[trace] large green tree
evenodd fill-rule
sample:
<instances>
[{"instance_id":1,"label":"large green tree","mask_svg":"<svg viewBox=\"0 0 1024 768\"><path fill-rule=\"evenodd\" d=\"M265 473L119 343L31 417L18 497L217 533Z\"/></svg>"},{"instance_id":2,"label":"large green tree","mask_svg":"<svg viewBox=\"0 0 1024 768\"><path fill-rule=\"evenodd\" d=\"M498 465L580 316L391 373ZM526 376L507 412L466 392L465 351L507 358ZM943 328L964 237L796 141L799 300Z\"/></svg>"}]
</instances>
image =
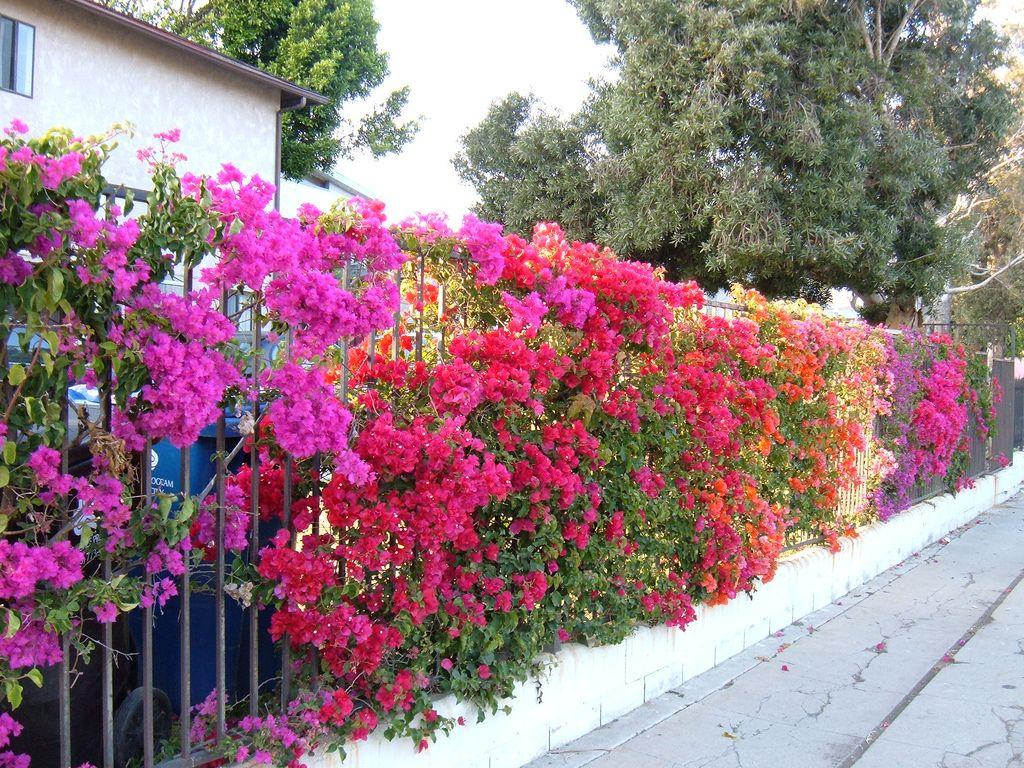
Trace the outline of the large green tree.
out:
<instances>
[{"instance_id":1,"label":"large green tree","mask_svg":"<svg viewBox=\"0 0 1024 768\"><path fill-rule=\"evenodd\" d=\"M1013 112L1011 93L992 74L1003 62L1005 42L988 23L976 21L977 0L791 0L572 0L596 41L614 46L613 76L594 85L592 96L578 114L564 120L542 112L530 97L513 94L494 106L485 120L466 135L455 167L479 191L481 213L522 231L539 218L563 219L572 236L595 237L630 255L665 265L672 275L697 277L711 288L738 279L773 294L825 298L832 286L854 289L872 318L908 319L921 301L934 297L965 260L962 238L947 238L942 216L995 157Z\"/></svg>"},{"instance_id":2,"label":"large green tree","mask_svg":"<svg viewBox=\"0 0 1024 768\"><path fill-rule=\"evenodd\" d=\"M330 170L338 160L359 149L368 149L375 157L399 150L415 134L416 122L403 119L401 114L409 97L407 87L389 93L377 107L357 118L346 117L345 105L370 96L388 74L388 56L377 47L378 26L372 0L102 0L107 4L329 97L331 103L288 113L283 116L282 171L289 178L302 178L315 169Z\"/></svg>"}]
</instances>

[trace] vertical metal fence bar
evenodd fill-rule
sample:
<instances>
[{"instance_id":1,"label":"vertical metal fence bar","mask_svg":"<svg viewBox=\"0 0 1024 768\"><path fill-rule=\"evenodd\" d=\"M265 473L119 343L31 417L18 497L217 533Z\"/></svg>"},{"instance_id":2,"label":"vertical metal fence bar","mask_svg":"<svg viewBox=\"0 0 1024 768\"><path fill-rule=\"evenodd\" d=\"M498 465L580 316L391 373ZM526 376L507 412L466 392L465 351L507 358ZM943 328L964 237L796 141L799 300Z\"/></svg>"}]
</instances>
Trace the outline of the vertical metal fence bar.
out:
<instances>
[{"instance_id":1,"label":"vertical metal fence bar","mask_svg":"<svg viewBox=\"0 0 1024 768\"><path fill-rule=\"evenodd\" d=\"M341 399L347 408L349 404L349 375L351 359L350 350L350 338L344 337L342 344L342 364ZM336 571L340 583L345 581L347 570L345 559L339 557ZM372 365L376 340L376 332L371 332L369 338L369 360ZM351 274L350 265L346 264L344 271L344 286L346 290L351 290ZM358 421L353 418L350 434L350 440L355 436Z\"/></svg>"},{"instance_id":2,"label":"vertical metal fence bar","mask_svg":"<svg viewBox=\"0 0 1024 768\"><path fill-rule=\"evenodd\" d=\"M290 699L292 674L291 645L289 636L285 634L282 640L282 668L281 697L281 710L285 711ZM286 454L283 475L282 519L285 530L289 529L291 522L291 510L293 490L292 461L290 456Z\"/></svg>"},{"instance_id":3,"label":"vertical metal fence bar","mask_svg":"<svg viewBox=\"0 0 1024 768\"><path fill-rule=\"evenodd\" d=\"M979 475L983 474L990 469L993 445L993 435L990 429L985 437L979 439L981 447L981 458ZM990 339L982 356L987 368L987 379L990 383L994 377L996 363L997 349ZM969 430L971 434L980 433L979 424L971 423L975 420L969 419Z\"/></svg>"},{"instance_id":4,"label":"vertical metal fence bar","mask_svg":"<svg viewBox=\"0 0 1024 768\"><path fill-rule=\"evenodd\" d=\"M348 393L348 386L350 374L350 340L347 336L342 340L341 387L342 391L341 396L342 401L347 407ZM343 272L343 286L346 291L351 290L351 273L350 264L346 263ZM373 334L371 334L370 343L371 349L373 345Z\"/></svg>"},{"instance_id":5,"label":"vertical metal fence bar","mask_svg":"<svg viewBox=\"0 0 1024 768\"><path fill-rule=\"evenodd\" d=\"M446 338L444 316L446 305L446 284L441 281L438 294L438 305L437 309L439 333L438 344L438 353L439 359L443 360L445 356L445 352Z\"/></svg>"},{"instance_id":6,"label":"vertical metal fence bar","mask_svg":"<svg viewBox=\"0 0 1024 768\"><path fill-rule=\"evenodd\" d=\"M101 671L101 712L103 764L104 768L114 768L113 713L113 623L103 623L102 632ZM112 425L113 395L112 384L112 370L109 361L102 376L100 421L102 430L110 430ZM103 559L102 571L104 580L108 583L113 579L111 555L107 554Z\"/></svg>"},{"instance_id":7,"label":"vertical metal fence bar","mask_svg":"<svg viewBox=\"0 0 1024 768\"><path fill-rule=\"evenodd\" d=\"M62 657L58 668L59 682L58 700L59 706L59 744L61 768L71 768L71 719L70 696L70 655L71 651L70 632L61 637L62 649ZM60 396L61 419L64 427L60 453L61 472L66 474L68 470L69 432L69 416L68 389L66 383ZM69 519L76 513L68 507L67 512Z\"/></svg>"},{"instance_id":8,"label":"vertical metal fence bar","mask_svg":"<svg viewBox=\"0 0 1024 768\"><path fill-rule=\"evenodd\" d=\"M251 440L250 461L251 478L250 495L252 521L249 551L249 562L253 565L257 561L260 542L259 473L260 464L257 440L258 421L260 414L260 399L259 392L262 355L262 325L260 317L261 304L259 295L255 294L251 310L252 400L252 416L254 428ZM253 718L258 715L259 668L259 606L253 599L249 607L249 713Z\"/></svg>"},{"instance_id":9,"label":"vertical metal fence bar","mask_svg":"<svg viewBox=\"0 0 1024 768\"><path fill-rule=\"evenodd\" d=\"M180 613L179 621L180 637L179 671L180 679L179 725L180 729L180 750L183 757L189 756L191 751L191 579L188 558L185 558L185 571L181 578ZM180 469L182 504L191 496L191 448L185 445L180 452ZM186 266L183 277L183 296L187 297L192 292L193 272L192 267Z\"/></svg>"},{"instance_id":10,"label":"vertical metal fence bar","mask_svg":"<svg viewBox=\"0 0 1024 768\"><path fill-rule=\"evenodd\" d=\"M113 636L113 628L111 623L104 623L102 630L103 639L101 657L101 714L103 749L103 760L104 768L114 768L113 721L113 660L112 656ZM103 560L103 572L104 580L109 583L112 579L112 564L110 555L106 555Z\"/></svg>"},{"instance_id":11,"label":"vertical metal fence bar","mask_svg":"<svg viewBox=\"0 0 1024 768\"><path fill-rule=\"evenodd\" d=\"M319 537L321 529L320 518L321 507L320 502L322 462L322 454L318 451L314 456L312 499L313 503L312 507L313 517L312 524L314 537ZM311 655L312 682L314 689L319 689L319 672L320 662L318 650L314 645Z\"/></svg>"},{"instance_id":12,"label":"vertical metal fence bar","mask_svg":"<svg viewBox=\"0 0 1024 768\"><path fill-rule=\"evenodd\" d=\"M226 643L224 582L225 578L225 556L224 545L225 523L226 438L225 434L226 426L223 408L218 413L216 425L215 449L216 453L216 508L215 541L216 554L215 565L215 695L216 717L216 739L218 743L223 741L225 734L226 706ZM221 311L228 316L228 294L226 288L221 291Z\"/></svg>"},{"instance_id":13,"label":"vertical metal fence bar","mask_svg":"<svg viewBox=\"0 0 1024 768\"><path fill-rule=\"evenodd\" d=\"M59 664L58 674L59 678L58 704L59 708L59 738L60 768L71 768L71 736L70 729L71 719L70 696L70 680L69 669L71 648L70 635L66 634L61 637L62 658Z\"/></svg>"},{"instance_id":14,"label":"vertical metal fence bar","mask_svg":"<svg viewBox=\"0 0 1024 768\"><path fill-rule=\"evenodd\" d=\"M150 601L143 611L143 641L142 656L143 688L143 742L144 768L152 768L154 761L154 723L153 700L153 605ZM148 439L144 445L140 461L141 500L143 507L143 515L150 514L152 506L152 464L151 460L152 444ZM146 587L152 587L153 579L151 574L146 574Z\"/></svg>"},{"instance_id":15,"label":"vertical metal fence bar","mask_svg":"<svg viewBox=\"0 0 1024 768\"><path fill-rule=\"evenodd\" d=\"M225 596L223 591L225 570L223 547L224 524L222 482L220 476L223 470L223 460L217 457L217 490L215 536L216 555L215 569L215 699L216 739L218 743L223 739L225 732L226 702L225 687L226 683L225 624ZM216 443L218 452L224 451L223 429L218 423Z\"/></svg>"},{"instance_id":16,"label":"vertical metal fence bar","mask_svg":"<svg viewBox=\"0 0 1024 768\"><path fill-rule=\"evenodd\" d=\"M394 323L392 339L392 352L393 360L398 360L400 353L401 308L401 295L402 273L402 269L400 266L396 271L395 276L395 280L398 287L399 297L399 307L396 311L394 317Z\"/></svg>"},{"instance_id":17,"label":"vertical metal fence bar","mask_svg":"<svg viewBox=\"0 0 1024 768\"><path fill-rule=\"evenodd\" d=\"M288 530L291 525L291 510L293 498L293 461L291 455L286 453L284 459L282 505L282 520L284 529ZM280 691L281 695L281 711L285 712L291 697L292 669L291 648L290 638L286 633L282 639L282 678ZM291 354L292 334L290 328L286 335L287 354ZM293 533L292 540L293 547L295 542L295 537Z\"/></svg>"},{"instance_id":18,"label":"vertical metal fence bar","mask_svg":"<svg viewBox=\"0 0 1024 768\"><path fill-rule=\"evenodd\" d=\"M996 349L990 340L984 352L980 353L984 360L987 370L987 378L990 383L994 376ZM983 447L982 451L983 457L981 462L982 468L979 474L984 473L989 467L989 459L992 455L992 434L990 430L987 435L982 439ZM978 425L971 425L971 433L977 432Z\"/></svg>"},{"instance_id":19,"label":"vertical metal fence bar","mask_svg":"<svg viewBox=\"0 0 1024 768\"><path fill-rule=\"evenodd\" d=\"M423 357L424 315L425 311L424 304L425 258L425 252L420 251L417 267L418 271L417 280L417 327L415 339L415 357L416 361L421 361Z\"/></svg>"}]
</instances>

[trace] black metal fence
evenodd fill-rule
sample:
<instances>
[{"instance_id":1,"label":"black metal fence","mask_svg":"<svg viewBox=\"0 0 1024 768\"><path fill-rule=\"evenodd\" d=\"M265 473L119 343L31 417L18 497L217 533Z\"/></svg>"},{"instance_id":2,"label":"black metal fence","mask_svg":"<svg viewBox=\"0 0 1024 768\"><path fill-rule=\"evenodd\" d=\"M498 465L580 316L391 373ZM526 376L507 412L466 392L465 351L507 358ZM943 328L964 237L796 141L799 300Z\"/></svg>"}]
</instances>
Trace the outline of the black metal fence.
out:
<instances>
[{"instance_id":1,"label":"black metal fence","mask_svg":"<svg viewBox=\"0 0 1024 768\"><path fill-rule=\"evenodd\" d=\"M1019 445L1015 433L1015 425L1020 404L1015 375L1015 359L994 359L991 364L992 375L1002 397L1001 402L996 404L996 416L995 433L992 439L991 450L992 457L996 460L1001 456L1011 459L1015 447Z\"/></svg>"},{"instance_id":2,"label":"black metal fence","mask_svg":"<svg viewBox=\"0 0 1024 768\"><path fill-rule=\"evenodd\" d=\"M1024 449L1024 379L1016 379L1013 386L1014 396L1013 435L1013 445L1014 449Z\"/></svg>"}]
</instances>

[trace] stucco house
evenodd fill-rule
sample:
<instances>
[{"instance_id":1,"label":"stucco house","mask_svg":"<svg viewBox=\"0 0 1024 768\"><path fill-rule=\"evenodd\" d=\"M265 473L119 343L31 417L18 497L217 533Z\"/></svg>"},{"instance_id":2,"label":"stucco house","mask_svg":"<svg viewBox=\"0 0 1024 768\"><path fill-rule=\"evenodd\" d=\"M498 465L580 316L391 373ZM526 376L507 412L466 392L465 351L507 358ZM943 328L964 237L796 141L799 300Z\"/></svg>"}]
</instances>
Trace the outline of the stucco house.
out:
<instances>
[{"instance_id":1,"label":"stucco house","mask_svg":"<svg viewBox=\"0 0 1024 768\"><path fill-rule=\"evenodd\" d=\"M183 167L197 173L214 173L226 161L246 172L280 183L280 129L282 112L328 102L326 97L143 22L87 0L0 0L0 122L22 118L35 133L56 125L66 125L82 135L105 132L114 123L128 121L135 127L134 136L124 137L107 166L108 179L127 187L145 190L146 171L136 159L136 150L153 144L153 134L173 128L181 129L181 139L176 148L188 157Z\"/></svg>"}]
</instances>

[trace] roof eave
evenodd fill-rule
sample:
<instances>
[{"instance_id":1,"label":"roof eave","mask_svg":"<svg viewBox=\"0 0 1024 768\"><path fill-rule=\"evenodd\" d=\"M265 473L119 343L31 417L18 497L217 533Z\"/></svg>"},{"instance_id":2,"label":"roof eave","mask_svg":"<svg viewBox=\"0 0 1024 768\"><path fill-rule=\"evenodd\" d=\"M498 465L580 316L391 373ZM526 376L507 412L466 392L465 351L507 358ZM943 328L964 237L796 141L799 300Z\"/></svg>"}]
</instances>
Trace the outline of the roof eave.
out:
<instances>
[{"instance_id":1,"label":"roof eave","mask_svg":"<svg viewBox=\"0 0 1024 768\"><path fill-rule=\"evenodd\" d=\"M323 105L329 103L329 99L322 94L266 72L150 24L88 0L62 0L66 3L93 15L166 45L195 56L223 69L234 72L250 80L258 82L276 89L281 93L280 108L285 111L312 105Z\"/></svg>"}]
</instances>

